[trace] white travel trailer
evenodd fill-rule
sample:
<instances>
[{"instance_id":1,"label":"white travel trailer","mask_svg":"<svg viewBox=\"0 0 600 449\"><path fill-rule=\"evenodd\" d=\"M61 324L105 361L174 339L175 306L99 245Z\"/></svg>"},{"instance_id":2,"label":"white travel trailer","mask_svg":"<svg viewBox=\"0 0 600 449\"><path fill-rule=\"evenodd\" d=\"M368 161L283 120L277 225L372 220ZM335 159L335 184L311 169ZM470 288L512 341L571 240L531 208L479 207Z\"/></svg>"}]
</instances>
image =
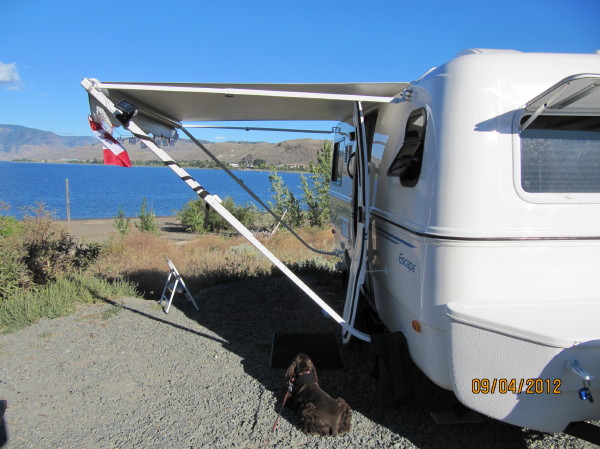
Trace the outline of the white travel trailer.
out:
<instances>
[{"instance_id":1,"label":"white travel trailer","mask_svg":"<svg viewBox=\"0 0 600 449\"><path fill-rule=\"evenodd\" d=\"M435 384L453 391L463 404L488 416L520 426L551 432L561 432L569 423L600 418L600 404L592 399L600 394L593 376L600 376L600 280L595 264L600 256L600 55L532 54L499 50L469 50L411 83L259 85L104 83L86 78L82 83L92 98L92 115L116 125L125 125L173 168L174 164L142 131L169 138L175 128L189 135L182 121L239 120L340 120L335 134L331 189L332 221L349 275L344 319L324 307L344 328L344 341L353 336L369 341L370 337L354 328L358 301L366 299L390 333L401 333L413 361ZM213 206L218 207L212 196L181 172L177 173Z\"/></svg>"},{"instance_id":2,"label":"white travel trailer","mask_svg":"<svg viewBox=\"0 0 600 449\"><path fill-rule=\"evenodd\" d=\"M552 432L562 431L569 422L600 418L600 404L585 400L586 388L598 393L590 377L600 375L600 328L596 319L600 311L600 280L595 262L600 254L600 55L527 54L518 52L472 50L425 75L405 89L397 102L365 110L366 188L368 214L364 292L388 330L404 332L413 361L436 384L454 391L461 403L494 418L525 427ZM357 223L365 213L359 209L354 154L358 159L356 121L348 117L335 137L332 214L341 245L347 248L348 262L361 245Z\"/></svg>"}]
</instances>

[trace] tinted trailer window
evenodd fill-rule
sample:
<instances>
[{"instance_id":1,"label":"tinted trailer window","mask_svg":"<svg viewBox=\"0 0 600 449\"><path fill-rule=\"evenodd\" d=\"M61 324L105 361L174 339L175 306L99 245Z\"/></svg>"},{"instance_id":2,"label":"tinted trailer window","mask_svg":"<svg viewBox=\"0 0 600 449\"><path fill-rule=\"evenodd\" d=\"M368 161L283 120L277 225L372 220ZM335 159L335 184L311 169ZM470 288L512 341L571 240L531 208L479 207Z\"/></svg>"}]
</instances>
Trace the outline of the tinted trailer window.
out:
<instances>
[{"instance_id":1,"label":"tinted trailer window","mask_svg":"<svg viewBox=\"0 0 600 449\"><path fill-rule=\"evenodd\" d=\"M524 191L532 193L600 193L600 118L595 116L540 116L527 128L521 132L521 185ZM521 122L526 122L530 116L524 116Z\"/></svg>"}]
</instances>

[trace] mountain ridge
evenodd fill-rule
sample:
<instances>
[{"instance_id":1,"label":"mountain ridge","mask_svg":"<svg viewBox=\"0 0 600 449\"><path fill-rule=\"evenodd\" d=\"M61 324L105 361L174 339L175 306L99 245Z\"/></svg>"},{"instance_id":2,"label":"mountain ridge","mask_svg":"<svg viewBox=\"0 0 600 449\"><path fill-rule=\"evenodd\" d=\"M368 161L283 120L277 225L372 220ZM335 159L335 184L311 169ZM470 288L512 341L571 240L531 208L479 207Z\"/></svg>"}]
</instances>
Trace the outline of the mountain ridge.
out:
<instances>
[{"instance_id":1,"label":"mountain ridge","mask_svg":"<svg viewBox=\"0 0 600 449\"><path fill-rule=\"evenodd\" d=\"M102 145L94 136L60 136L52 132L16 125L0 124L0 161L25 160L37 162L59 162L72 161L89 162L95 159L102 159ZM305 166L315 161L324 141L315 139L303 138L283 141L279 143L261 142L213 142L201 141L217 158L226 163L239 163L244 160L262 159L269 165L290 165ZM173 159L186 161L210 159L207 155L191 141L186 139L179 139L172 145L165 145L164 148ZM134 142L125 137L122 144L128 152L132 161L149 161L158 158L138 140Z\"/></svg>"}]
</instances>

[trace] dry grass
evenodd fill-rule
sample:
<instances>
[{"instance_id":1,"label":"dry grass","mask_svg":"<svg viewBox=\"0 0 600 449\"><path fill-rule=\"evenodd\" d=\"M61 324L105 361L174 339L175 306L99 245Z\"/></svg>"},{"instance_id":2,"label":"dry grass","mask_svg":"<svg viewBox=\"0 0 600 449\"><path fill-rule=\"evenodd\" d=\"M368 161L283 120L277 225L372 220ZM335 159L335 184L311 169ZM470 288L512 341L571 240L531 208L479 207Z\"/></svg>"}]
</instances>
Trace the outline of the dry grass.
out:
<instances>
[{"instance_id":1,"label":"dry grass","mask_svg":"<svg viewBox=\"0 0 600 449\"><path fill-rule=\"evenodd\" d=\"M155 299L160 295L168 272L166 258L170 259L178 269L190 289L194 290L219 283L252 277L272 275L271 263L241 236L228 237L214 234L201 234L196 239L186 242L172 241L150 233L144 233L134 230L130 234L113 239L107 246L100 259L93 267L94 272L111 279L123 278L133 282L145 297ZM308 249L288 232L280 232L272 237L259 237L260 241L285 263L298 271L320 269L333 271L337 259L318 255ZM333 248L333 238L330 230L310 229L302 229L298 232L310 245L318 249L328 251Z\"/></svg>"}]
</instances>

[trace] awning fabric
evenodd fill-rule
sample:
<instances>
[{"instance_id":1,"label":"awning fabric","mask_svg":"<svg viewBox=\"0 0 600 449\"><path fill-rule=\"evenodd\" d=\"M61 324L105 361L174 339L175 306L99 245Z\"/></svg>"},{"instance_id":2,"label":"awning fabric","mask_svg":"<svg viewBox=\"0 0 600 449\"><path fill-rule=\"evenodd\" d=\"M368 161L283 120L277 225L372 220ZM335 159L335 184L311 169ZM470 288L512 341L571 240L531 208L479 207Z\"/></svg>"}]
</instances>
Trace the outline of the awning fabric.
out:
<instances>
[{"instance_id":1,"label":"awning fabric","mask_svg":"<svg viewBox=\"0 0 600 449\"><path fill-rule=\"evenodd\" d=\"M206 84L102 82L91 80L95 87L104 93L116 104L125 99L140 108L140 112L151 115L159 115L176 122L231 121L274 121L278 120L295 121L311 121L316 120L339 121L352 116L354 101L363 101L363 109L368 109L374 104L393 102L409 83L364 83L308 84Z\"/></svg>"}]
</instances>

